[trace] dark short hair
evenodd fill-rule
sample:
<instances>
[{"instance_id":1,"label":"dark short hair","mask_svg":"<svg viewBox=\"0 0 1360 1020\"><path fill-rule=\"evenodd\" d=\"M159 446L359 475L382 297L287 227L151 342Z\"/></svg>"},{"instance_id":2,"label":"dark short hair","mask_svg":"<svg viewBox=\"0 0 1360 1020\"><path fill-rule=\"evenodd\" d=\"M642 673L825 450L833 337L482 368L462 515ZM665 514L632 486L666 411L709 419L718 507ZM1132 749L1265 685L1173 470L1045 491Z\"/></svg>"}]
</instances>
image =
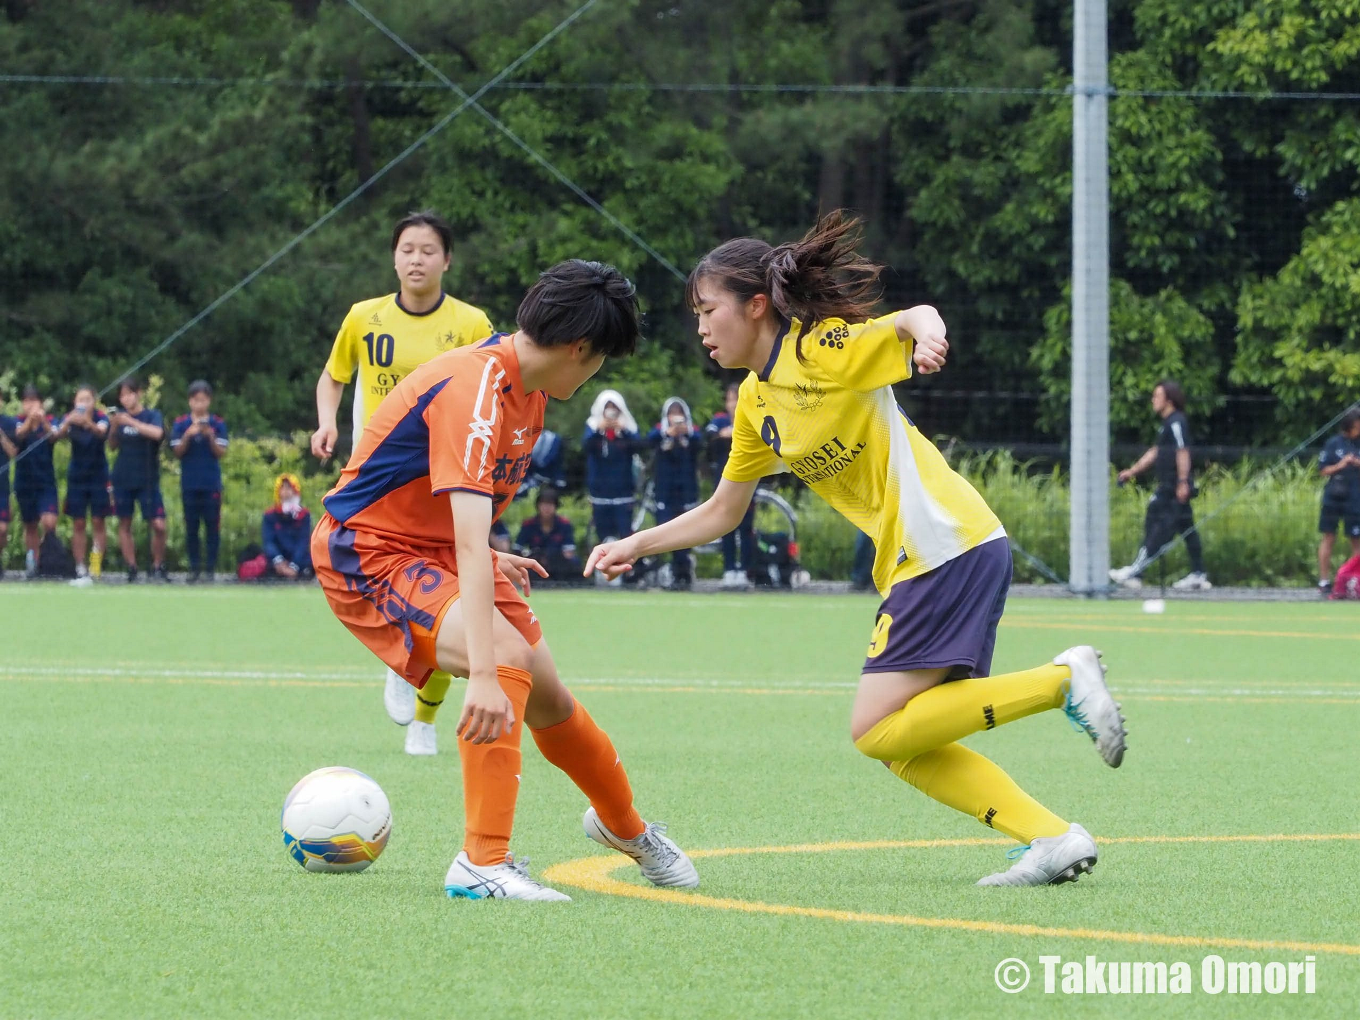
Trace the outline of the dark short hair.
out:
<instances>
[{"instance_id":1,"label":"dark short hair","mask_svg":"<svg viewBox=\"0 0 1360 1020\"><path fill-rule=\"evenodd\" d=\"M1353 407L1344 413L1340 421L1340 428L1342 432L1348 432L1360 423L1360 408Z\"/></svg>"},{"instance_id":2,"label":"dark short hair","mask_svg":"<svg viewBox=\"0 0 1360 1020\"><path fill-rule=\"evenodd\" d=\"M193 381L189 384L187 396L192 397L201 393L211 397L213 396L213 391L209 382L202 379Z\"/></svg>"},{"instance_id":3,"label":"dark short hair","mask_svg":"<svg viewBox=\"0 0 1360 1020\"><path fill-rule=\"evenodd\" d=\"M29 383L24 386L21 399L26 400L42 400L42 395L37 385L33 383Z\"/></svg>"},{"instance_id":4,"label":"dark short hair","mask_svg":"<svg viewBox=\"0 0 1360 1020\"><path fill-rule=\"evenodd\" d=\"M1186 403L1184 391L1178 382L1169 378L1164 378L1158 382L1154 388L1161 388L1166 398L1176 410L1183 411Z\"/></svg>"},{"instance_id":5,"label":"dark short hair","mask_svg":"<svg viewBox=\"0 0 1360 1020\"><path fill-rule=\"evenodd\" d=\"M117 389L119 395L125 388L136 393L140 393L144 391L144 385L140 378L131 375L125 377L119 381Z\"/></svg>"},{"instance_id":6,"label":"dark short hair","mask_svg":"<svg viewBox=\"0 0 1360 1020\"><path fill-rule=\"evenodd\" d=\"M426 226L435 231L440 240L445 255L450 254L453 237L453 232L450 224L433 210L427 209L410 213L397 222L392 232L391 248L394 253L400 242L401 237L405 230L414 226Z\"/></svg>"},{"instance_id":7,"label":"dark short hair","mask_svg":"<svg viewBox=\"0 0 1360 1020\"><path fill-rule=\"evenodd\" d=\"M543 486L537 491L535 503L549 502L555 506L559 505L559 496L556 490L547 486Z\"/></svg>"},{"instance_id":8,"label":"dark short hair","mask_svg":"<svg viewBox=\"0 0 1360 1020\"><path fill-rule=\"evenodd\" d=\"M92 393L97 397L98 395L98 390L93 384L83 381L76 384L72 392L73 396L85 391Z\"/></svg>"},{"instance_id":9,"label":"dark short hair","mask_svg":"<svg viewBox=\"0 0 1360 1020\"><path fill-rule=\"evenodd\" d=\"M595 353L610 356L630 355L635 351L640 332L640 317L635 286L616 268L605 263L572 259L557 264L544 272L526 294L516 313L517 325L538 345L544 347L564 346L582 339L587 340Z\"/></svg>"}]
</instances>

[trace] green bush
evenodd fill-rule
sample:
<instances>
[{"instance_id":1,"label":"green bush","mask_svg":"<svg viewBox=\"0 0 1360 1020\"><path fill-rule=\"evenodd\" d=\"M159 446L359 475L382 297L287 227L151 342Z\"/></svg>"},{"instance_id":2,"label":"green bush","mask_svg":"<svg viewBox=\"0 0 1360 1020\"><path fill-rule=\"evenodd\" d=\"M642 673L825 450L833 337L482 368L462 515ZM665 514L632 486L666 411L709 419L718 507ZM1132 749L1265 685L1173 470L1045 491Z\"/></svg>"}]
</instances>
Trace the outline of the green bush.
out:
<instances>
[{"instance_id":1,"label":"green bush","mask_svg":"<svg viewBox=\"0 0 1360 1020\"><path fill-rule=\"evenodd\" d=\"M1266 478L1264 465L1247 461L1231 466L1212 466L1202 474L1194 512L1201 522L1207 570L1216 584L1295 585L1310 582L1315 566L1316 522L1321 487L1310 461L1287 464ZM274 479L284 471L300 476L304 502L317 519L322 497L338 478L339 464L321 466L307 453L308 435L300 432L291 438L235 439L223 462L222 540L218 571L234 571L238 551L260 540L261 515L273 502ZM1067 576L1069 481L1059 469L1038 470L1003 451L954 457L955 467L969 478L1002 521L1012 539L1061 577ZM799 518L796 532L803 565L817 579L847 579L851 569L857 529L809 491L800 487L791 493ZM1149 490L1134 486L1110 487L1112 561L1117 564L1130 561L1140 541ZM167 565L173 570L186 569L178 462L166 445L162 453L162 488L168 520ZM591 510L585 495L564 495L559 511L572 522L585 555ZM14 519L3 558L6 569L21 569L23 561L22 527ZM503 519L513 534L534 510L532 498L516 500ZM1189 569L1183 546L1179 542L1165 560L1165 578L1174 579ZM700 577L720 576L722 562L716 553L699 556L695 569ZM1016 581L1042 582L1048 579L1022 556L1016 558ZM778 512L763 507L757 515L757 530L785 530ZM140 566L149 565L148 530L139 520L135 526ZM69 444L58 443L54 454L62 493ZM112 519L108 569L121 567ZM59 535L69 542L70 521L60 518Z\"/></svg>"}]
</instances>

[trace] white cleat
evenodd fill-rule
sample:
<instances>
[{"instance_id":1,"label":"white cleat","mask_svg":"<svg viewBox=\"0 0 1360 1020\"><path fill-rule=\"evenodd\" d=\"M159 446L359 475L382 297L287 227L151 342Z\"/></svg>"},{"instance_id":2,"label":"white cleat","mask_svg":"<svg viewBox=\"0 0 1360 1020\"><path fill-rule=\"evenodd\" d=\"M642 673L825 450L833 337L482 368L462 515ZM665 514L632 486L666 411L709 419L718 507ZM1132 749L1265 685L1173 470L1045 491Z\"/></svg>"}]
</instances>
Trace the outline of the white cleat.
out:
<instances>
[{"instance_id":1,"label":"white cleat","mask_svg":"<svg viewBox=\"0 0 1360 1020\"><path fill-rule=\"evenodd\" d=\"M432 756L437 755L437 738L435 725L417 721L413 721L407 728L405 740L405 753L414 756Z\"/></svg>"},{"instance_id":2,"label":"white cleat","mask_svg":"<svg viewBox=\"0 0 1360 1020\"><path fill-rule=\"evenodd\" d=\"M601 845L617 850L633 859L639 866L644 876L653 884L660 887L696 888L699 884L699 877L691 860L665 833L665 823L647 823L643 833L633 839L623 839L611 832L600 819L592 805L584 814L583 825L586 835Z\"/></svg>"},{"instance_id":3,"label":"white cleat","mask_svg":"<svg viewBox=\"0 0 1360 1020\"><path fill-rule=\"evenodd\" d=\"M1172 589L1180 591L1207 591L1214 588L1204 572L1192 572L1172 584Z\"/></svg>"},{"instance_id":4,"label":"white cleat","mask_svg":"<svg viewBox=\"0 0 1360 1020\"><path fill-rule=\"evenodd\" d=\"M529 876L527 858L517 862L509 855L503 864L488 866L472 865L465 851L459 853L446 874L445 889L447 897L470 899L505 899L570 902L570 897L536 881Z\"/></svg>"},{"instance_id":5,"label":"white cleat","mask_svg":"<svg viewBox=\"0 0 1360 1020\"><path fill-rule=\"evenodd\" d=\"M1053 660L1055 664L1067 666L1072 673L1063 710L1075 727L1084 731L1096 743L1097 749L1106 764L1113 768L1120 767L1126 746L1126 732L1119 705L1110 694L1104 678L1105 669L1099 661L1100 653L1090 646L1075 646L1064 651Z\"/></svg>"},{"instance_id":6,"label":"white cleat","mask_svg":"<svg viewBox=\"0 0 1360 1020\"><path fill-rule=\"evenodd\" d=\"M977 886L1021 886L1054 885L1077 881L1081 873L1090 873L1097 862L1098 855L1096 846L1091 836L1081 825L1073 823L1067 832L1058 836L1035 838L1029 846L1008 852L1008 858L1020 858L1006 871L990 875L976 882Z\"/></svg>"},{"instance_id":7,"label":"white cleat","mask_svg":"<svg viewBox=\"0 0 1360 1020\"><path fill-rule=\"evenodd\" d=\"M384 693L384 703L387 713L394 723L401 726L407 726L414 720L416 701L416 689L399 674L389 668L387 672Z\"/></svg>"}]
</instances>

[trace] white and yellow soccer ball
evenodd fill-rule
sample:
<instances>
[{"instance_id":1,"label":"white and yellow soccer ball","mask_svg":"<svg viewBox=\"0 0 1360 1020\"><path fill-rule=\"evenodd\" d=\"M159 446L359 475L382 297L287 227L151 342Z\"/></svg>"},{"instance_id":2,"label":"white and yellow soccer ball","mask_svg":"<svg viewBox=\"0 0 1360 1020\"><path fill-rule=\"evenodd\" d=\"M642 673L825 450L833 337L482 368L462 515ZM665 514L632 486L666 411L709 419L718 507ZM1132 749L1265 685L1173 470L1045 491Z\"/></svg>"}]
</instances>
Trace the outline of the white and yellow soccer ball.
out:
<instances>
[{"instance_id":1,"label":"white and yellow soccer ball","mask_svg":"<svg viewBox=\"0 0 1360 1020\"><path fill-rule=\"evenodd\" d=\"M368 775L348 767L332 766L316 770L303 777L291 790L285 800L281 815L281 824L285 846L292 858L307 870L314 872L355 872L364 870L381 854L391 833L392 819L389 801L380 786Z\"/></svg>"}]
</instances>

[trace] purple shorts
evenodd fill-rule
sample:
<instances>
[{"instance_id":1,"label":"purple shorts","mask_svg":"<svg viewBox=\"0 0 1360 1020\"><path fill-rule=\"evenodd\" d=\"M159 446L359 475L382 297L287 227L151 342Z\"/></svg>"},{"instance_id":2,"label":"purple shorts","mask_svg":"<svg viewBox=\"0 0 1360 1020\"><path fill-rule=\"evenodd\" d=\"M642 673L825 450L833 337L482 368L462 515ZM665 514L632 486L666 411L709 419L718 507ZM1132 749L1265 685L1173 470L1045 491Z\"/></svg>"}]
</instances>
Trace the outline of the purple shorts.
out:
<instances>
[{"instance_id":1,"label":"purple shorts","mask_svg":"<svg viewBox=\"0 0 1360 1020\"><path fill-rule=\"evenodd\" d=\"M863 673L888 672L950 667L949 679L989 676L997 631L1012 576L1012 556L1007 539L990 540L926 573L894 585L880 607Z\"/></svg>"}]
</instances>

